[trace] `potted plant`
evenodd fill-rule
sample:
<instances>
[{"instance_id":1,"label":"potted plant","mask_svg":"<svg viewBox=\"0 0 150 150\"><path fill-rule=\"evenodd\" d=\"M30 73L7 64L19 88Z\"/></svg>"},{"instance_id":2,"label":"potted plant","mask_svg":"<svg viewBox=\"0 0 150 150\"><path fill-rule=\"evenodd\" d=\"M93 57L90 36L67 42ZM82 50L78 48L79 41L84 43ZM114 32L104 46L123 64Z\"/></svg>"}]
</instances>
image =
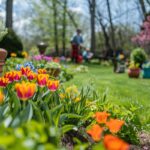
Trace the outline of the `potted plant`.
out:
<instances>
[{"instance_id":1,"label":"potted plant","mask_svg":"<svg viewBox=\"0 0 150 150\"><path fill-rule=\"evenodd\" d=\"M143 64L142 69L142 77L145 78L150 78L150 62Z\"/></svg>"},{"instance_id":2,"label":"potted plant","mask_svg":"<svg viewBox=\"0 0 150 150\"><path fill-rule=\"evenodd\" d=\"M140 69L139 64L135 63L136 62L131 62L128 69L128 76L131 78L138 78L140 74Z\"/></svg>"},{"instance_id":3,"label":"potted plant","mask_svg":"<svg viewBox=\"0 0 150 150\"><path fill-rule=\"evenodd\" d=\"M47 47L49 46L45 43L43 42L40 42L40 44L39 42L37 46L41 55L44 55L45 52Z\"/></svg>"},{"instance_id":4,"label":"potted plant","mask_svg":"<svg viewBox=\"0 0 150 150\"><path fill-rule=\"evenodd\" d=\"M145 49L139 48L137 48L133 50L130 57L131 57L131 61L135 62L135 64L139 64L140 69L141 68L143 63L145 63L147 59L147 56L144 50Z\"/></svg>"},{"instance_id":5,"label":"potted plant","mask_svg":"<svg viewBox=\"0 0 150 150\"><path fill-rule=\"evenodd\" d=\"M57 77L58 77L61 71L61 65L58 63L54 62L50 62L46 64L45 67L47 71L47 72L50 76Z\"/></svg>"},{"instance_id":6,"label":"potted plant","mask_svg":"<svg viewBox=\"0 0 150 150\"><path fill-rule=\"evenodd\" d=\"M3 66L5 63L5 59L7 56L7 51L3 49L0 48L0 74L1 74L3 70ZM0 42L7 33L7 30L4 26L0 20Z\"/></svg>"}]
</instances>

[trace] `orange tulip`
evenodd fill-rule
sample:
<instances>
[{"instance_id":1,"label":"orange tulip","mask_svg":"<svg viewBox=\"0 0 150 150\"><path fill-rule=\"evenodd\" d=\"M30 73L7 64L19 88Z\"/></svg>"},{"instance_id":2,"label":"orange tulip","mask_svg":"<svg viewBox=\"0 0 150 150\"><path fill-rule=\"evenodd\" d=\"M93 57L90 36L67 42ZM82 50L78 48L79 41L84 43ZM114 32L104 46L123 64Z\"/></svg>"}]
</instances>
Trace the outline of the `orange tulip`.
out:
<instances>
[{"instance_id":1,"label":"orange tulip","mask_svg":"<svg viewBox=\"0 0 150 150\"><path fill-rule=\"evenodd\" d=\"M91 136L93 139L93 140L97 142L101 140L101 136L103 131L103 127L102 129L99 125L95 124L95 126L94 124L90 130L87 130L87 132L90 136L91 134Z\"/></svg>"},{"instance_id":2,"label":"orange tulip","mask_svg":"<svg viewBox=\"0 0 150 150\"><path fill-rule=\"evenodd\" d=\"M7 72L4 76L4 77L9 79L9 83L13 82L13 72Z\"/></svg>"},{"instance_id":3,"label":"orange tulip","mask_svg":"<svg viewBox=\"0 0 150 150\"><path fill-rule=\"evenodd\" d=\"M21 71L14 71L13 80L15 81L19 81L20 80L22 75Z\"/></svg>"},{"instance_id":4,"label":"orange tulip","mask_svg":"<svg viewBox=\"0 0 150 150\"><path fill-rule=\"evenodd\" d=\"M22 67L21 69L22 75L28 76L26 75L30 74L28 73L32 71L31 70L29 67Z\"/></svg>"},{"instance_id":5,"label":"orange tulip","mask_svg":"<svg viewBox=\"0 0 150 150\"><path fill-rule=\"evenodd\" d=\"M106 123L107 121L108 116L110 116L110 114L106 112L96 112L94 116L95 117L97 122L100 123Z\"/></svg>"},{"instance_id":6,"label":"orange tulip","mask_svg":"<svg viewBox=\"0 0 150 150\"><path fill-rule=\"evenodd\" d=\"M4 77L0 77L0 87L6 87L8 85L9 81L9 79Z\"/></svg>"},{"instance_id":7,"label":"orange tulip","mask_svg":"<svg viewBox=\"0 0 150 150\"><path fill-rule=\"evenodd\" d=\"M37 79L38 85L41 87L43 87L47 85L47 83L49 76L48 74L38 74Z\"/></svg>"},{"instance_id":8,"label":"orange tulip","mask_svg":"<svg viewBox=\"0 0 150 150\"><path fill-rule=\"evenodd\" d=\"M9 79L9 83L14 82L12 81L17 81L21 79L21 75L22 75L20 71L10 71L12 72L7 72L4 76L4 77Z\"/></svg>"},{"instance_id":9,"label":"orange tulip","mask_svg":"<svg viewBox=\"0 0 150 150\"><path fill-rule=\"evenodd\" d=\"M37 79L37 74L33 72L29 72L27 75L28 80L31 80L29 81L36 79Z\"/></svg>"},{"instance_id":10,"label":"orange tulip","mask_svg":"<svg viewBox=\"0 0 150 150\"><path fill-rule=\"evenodd\" d=\"M1 105L4 101L4 97L5 97L2 91L0 91L0 103Z\"/></svg>"},{"instance_id":11,"label":"orange tulip","mask_svg":"<svg viewBox=\"0 0 150 150\"><path fill-rule=\"evenodd\" d=\"M104 136L104 145L106 149L107 150L129 150L129 144L125 142L121 139L118 138L118 137L111 135L108 135Z\"/></svg>"},{"instance_id":12,"label":"orange tulip","mask_svg":"<svg viewBox=\"0 0 150 150\"><path fill-rule=\"evenodd\" d=\"M116 119L110 119L110 121L106 123L107 126L112 133L117 133L121 128L124 124L124 121Z\"/></svg>"},{"instance_id":13,"label":"orange tulip","mask_svg":"<svg viewBox=\"0 0 150 150\"><path fill-rule=\"evenodd\" d=\"M25 82L24 81L21 83L17 83L15 86L16 91L18 96L21 100L25 101L33 97L36 91L36 84L35 83Z\"/></svg>"},{"instance_id":14,"label":"orange tulip","mask_svg":"<svg viewBox=\"0 0 150 150\"><path fill-rule=\"evenodd\" d=\"M58 89L59 85L59 81L57 80L48 80L47 85L49 90L52 91L56 91Z\"/></svg>"},{"instance_id":15,"label":"orange tulip","mask_svg":"<svg viewBox=\"0 0 150 150\"><path fill-rule=\"evenodd\" d=\"M46 74L47 73L46 69L38 69L38 74Z\"/></svg>"}]
</instances>

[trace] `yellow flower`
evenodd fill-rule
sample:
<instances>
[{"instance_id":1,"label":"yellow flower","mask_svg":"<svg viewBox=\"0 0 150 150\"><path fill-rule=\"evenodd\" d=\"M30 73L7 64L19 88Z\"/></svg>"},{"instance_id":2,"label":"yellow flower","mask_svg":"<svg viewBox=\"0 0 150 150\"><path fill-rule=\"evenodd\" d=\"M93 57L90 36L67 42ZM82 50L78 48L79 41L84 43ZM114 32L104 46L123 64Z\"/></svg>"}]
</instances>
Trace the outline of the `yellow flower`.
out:
<instances>
[{"instance_id":1,"label":"yellow flower","mask_svg":"<svg viewBox=\"0 0 150 150\"><path fill-rule=\"evenodd\" d=\"M25 58L29 57L28 56L28 53L25 51L24 51L20 54Z\"/></svg>"},{"instance_id":2,"label":"yellow flower","mask_svg":"<svg viewBox=\"0 0 150 150\"><path fill-rule=\"evenodd\" d=\"M65 94L61 93L60 95L59 93L59 97L62 99L64 99L66 97Z\"/></svg>"},{"instance_id":3,"label":"yellow flower","mask_svg":"<svg viewBox=\"0 0 150 150\"><path fill-rule=\"evenodd\" d=\"M78 102L82 99L80 97L76 97L74 100L76 102Z\"/></svg>"},{"instance_id":4,"label":"yellow flower","mask_svg":"<svg viewBox=\"0 0 150 150\"><path fill-rule=\"evenodd\" d=\"M15 53L11 53L11 57L16 57L18 55Z\"/></svg>"},{"instance_id":5,"label":"yellow flower","mask_svg":"<svg viewBox=\"0 0 150 150\"><path fill-rule=\"evenodd\" d=\"M73 93L78 94L79 93L77 88L74 84L73 86L71 86L67 88L66 88L65 92L68 94Z\"/></svg>"},{"instance_id":6,"label":"yellow flower","mask_svg":"<svg viewBox=\"0 0 150 150\"><path fill-rule=\"evenodd\" d=\"M2 91L0 91L0 103L1 105L4 101L4 97L5 97Z\"/></svg>"}]
</instances>

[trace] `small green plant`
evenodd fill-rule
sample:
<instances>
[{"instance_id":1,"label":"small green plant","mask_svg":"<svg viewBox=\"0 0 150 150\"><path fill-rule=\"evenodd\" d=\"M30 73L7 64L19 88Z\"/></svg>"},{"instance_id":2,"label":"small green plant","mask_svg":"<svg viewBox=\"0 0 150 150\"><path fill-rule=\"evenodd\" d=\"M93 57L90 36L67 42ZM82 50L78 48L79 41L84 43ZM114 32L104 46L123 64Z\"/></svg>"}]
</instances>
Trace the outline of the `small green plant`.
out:
<instances>
[{"instance_id":1,"label":"small green plant","mask_svg":"<svg viewBox=\"0 0 150 150\"><path fill-rule=\"evenodd\" d=\"M51 68L56 69L60 69L61 67L62 66L58 63L54 62L50 62L46 64L45 67L47 69Z\"/></svg>"},{"instance_id":2,"label":"small green plant","mask_svg":"<svg viewBox=\"0 0 150 150\"><path fill-rule=\"evenodd\" d=\"M144 50L145 49L139 48L137 48L133 50L131 54L131 61L135 61L133 62L140 64L140 68L142 64L147 60L147 56Z\"/></svg>"}]
</instances>

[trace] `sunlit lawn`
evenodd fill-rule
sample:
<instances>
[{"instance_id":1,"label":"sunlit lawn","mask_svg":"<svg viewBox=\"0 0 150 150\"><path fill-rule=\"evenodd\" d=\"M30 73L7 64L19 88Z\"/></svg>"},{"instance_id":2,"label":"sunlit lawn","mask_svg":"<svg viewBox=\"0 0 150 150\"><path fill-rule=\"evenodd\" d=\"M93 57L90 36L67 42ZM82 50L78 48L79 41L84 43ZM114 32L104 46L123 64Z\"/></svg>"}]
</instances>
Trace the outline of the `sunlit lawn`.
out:
<instances>
[{"instance_id":1,"label":"sunlit lawn","mask_svg":"<svg viewBox=\"0 0 150 150\"><path fill-rule=\"evenodd\" d=\"M89 72L87 73L80 73L75 75L74 79L66 83L66 86L74 84L79 86L83 86L89 83L89 84L94 83L95 88L101 93L103 93L107 88L108 92L108 99L115 103L120 103L124 105L126 102L133 101L137 102L142 106L143 104L143 110L141 113L141 119L147 122L144 123L150 122L150 79L141 79L143 78L136 79L132 79L128 78L127 73L121 74L117 74L113 73L112 68L112 67L103 66L97 65L89 65Z\"/></svg>"}]
</instances>

